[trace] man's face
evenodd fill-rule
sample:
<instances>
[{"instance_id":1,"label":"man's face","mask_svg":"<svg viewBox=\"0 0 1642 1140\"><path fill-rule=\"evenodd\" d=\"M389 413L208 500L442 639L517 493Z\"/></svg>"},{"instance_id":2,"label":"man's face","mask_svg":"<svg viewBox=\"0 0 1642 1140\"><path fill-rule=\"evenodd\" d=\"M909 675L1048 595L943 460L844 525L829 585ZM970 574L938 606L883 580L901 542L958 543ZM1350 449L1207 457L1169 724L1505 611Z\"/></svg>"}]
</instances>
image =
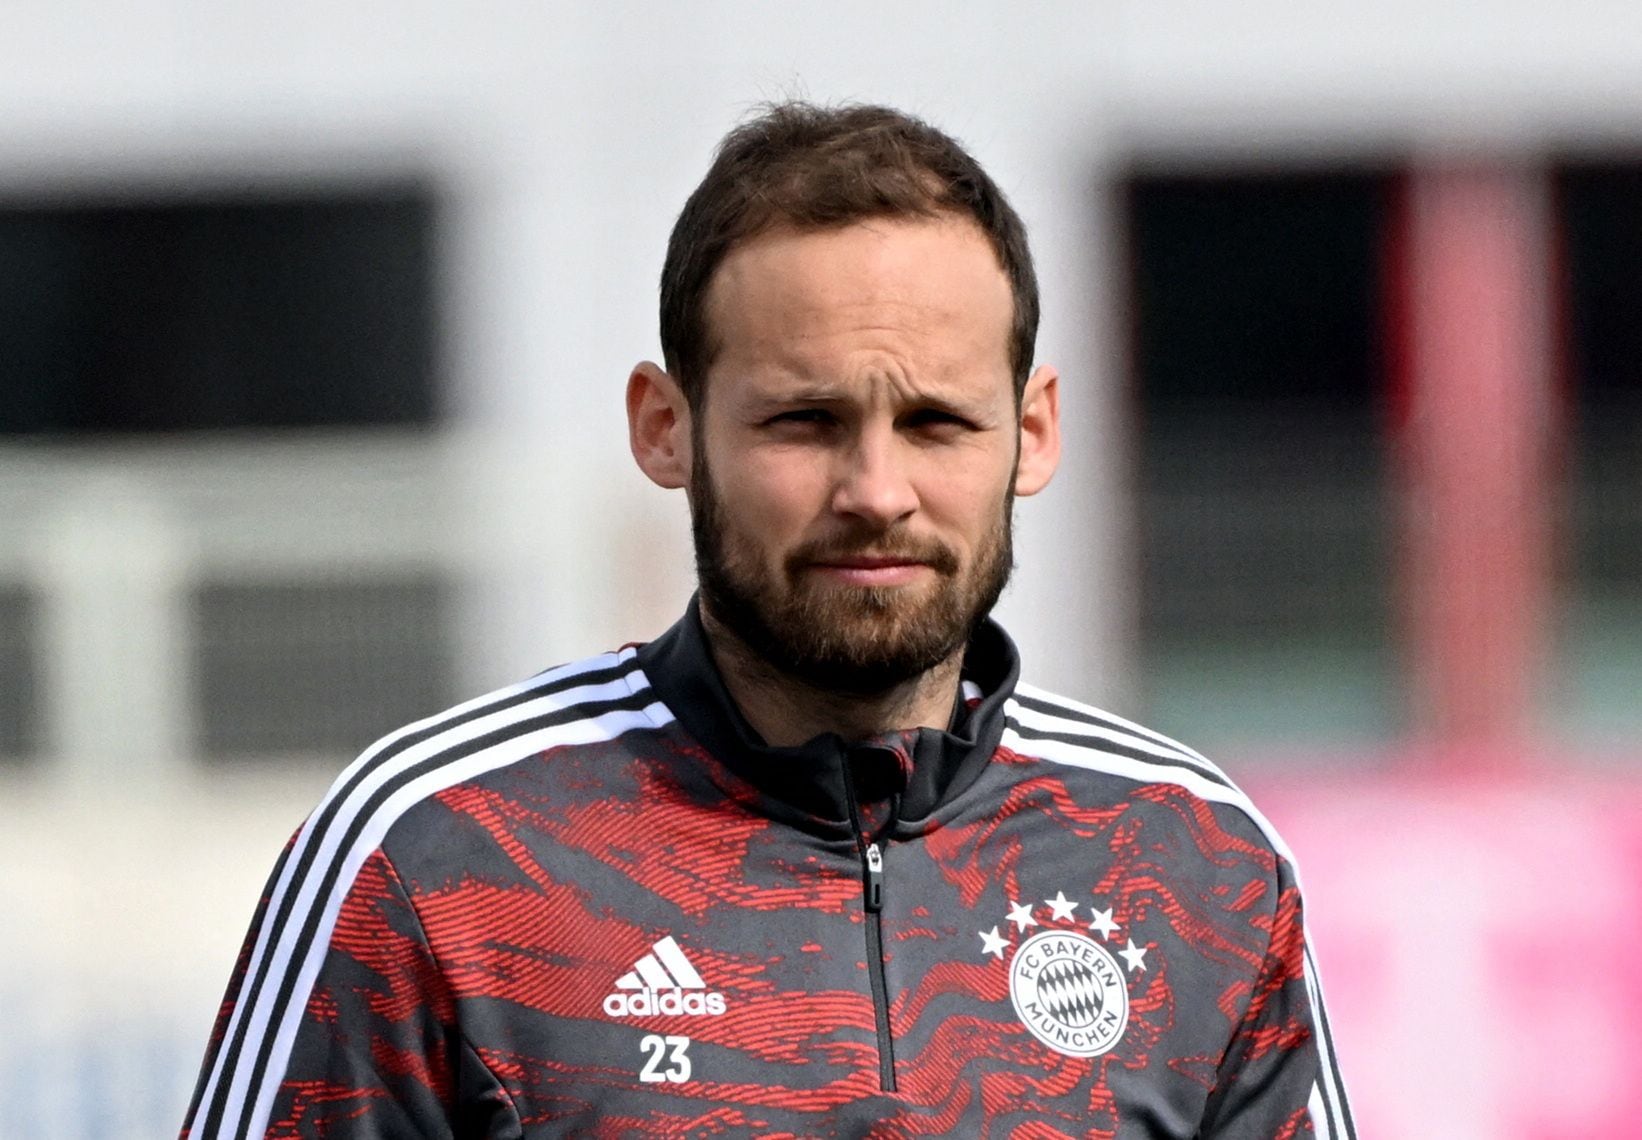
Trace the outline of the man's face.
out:
<instances>
[{"instance_id":1,"label":"man's face","mask_svg":"<svg viewBox=\"0 0 1642 1140\"><path fill-rule=\"evenodd\" d=\"M691 504L701 592L708 612L778 670L830 691L878 693L929 670L958 651L1001 592L1011 568L1010 518L1020 437L1008 350L1013 304L1009 283L983 233L967 220L876 220L826 232L769 232L731 251L712 280L706 314L718 350L706 378L704 404L692 425Z\"/></svg>"}]
</instances>

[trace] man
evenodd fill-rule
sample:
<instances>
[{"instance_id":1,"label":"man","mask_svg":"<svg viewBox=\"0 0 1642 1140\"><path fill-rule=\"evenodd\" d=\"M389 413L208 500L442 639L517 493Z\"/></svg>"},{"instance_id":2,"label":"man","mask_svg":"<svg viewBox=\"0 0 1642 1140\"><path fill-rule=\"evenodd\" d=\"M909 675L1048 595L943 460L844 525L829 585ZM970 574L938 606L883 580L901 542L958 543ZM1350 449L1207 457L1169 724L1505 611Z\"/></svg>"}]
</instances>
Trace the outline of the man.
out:
<instances>
[{"instance_id":1,"label":"man","mask_svg":"<svg viewBox=\"0 0 1642 1140\"><path fill-rule=\"evenodd\" d=\"M701 592L683 619L655 642L559 668L386 737L344 774L276 866L214 1036L185 1132L189 1136L926 1135L1270 1137L1351 1135L1285 850L1242 794L1198 754L1133 724L1018 684L1015 648L987 616L1010 573L1012 498L1045 487L1058 461L1058 377L1031 366L1038 307L1023 226L991 180L955 142L921 122L884 108L780 105L732 132L674 228L661 284L664 367L640 363L627 384L631 449L651 480L689 492Z\"/></svg>"}]
</instances>

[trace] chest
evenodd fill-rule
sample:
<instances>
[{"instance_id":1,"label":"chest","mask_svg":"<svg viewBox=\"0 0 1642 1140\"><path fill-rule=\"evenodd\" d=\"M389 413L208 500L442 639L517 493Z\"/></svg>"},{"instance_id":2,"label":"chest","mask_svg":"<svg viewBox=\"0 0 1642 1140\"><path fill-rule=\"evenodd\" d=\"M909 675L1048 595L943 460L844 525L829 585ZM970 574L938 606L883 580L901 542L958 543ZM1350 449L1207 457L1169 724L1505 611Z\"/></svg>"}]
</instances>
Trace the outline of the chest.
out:
<instances>
[{"instance_id":1,"label":"chest","mask_svg":"<svg viewBox=\"0 0 1642 1140\"><path fill-rule=\"evenodd\" d=\"M794 1135L973 1134L1035 1122L1064 1135L1190 1136L1262 948L1259 868L1205 852L1205 838L1135 805L1087 809L1044 787L920 833L822 836L722 804L656 798L490 822L464 855L465 875L419 886L418 910L454 992L462 1034L506 1086L525 1120L559 1132L688 1132L695 1127Z\"/></svg>"}]
</instances>

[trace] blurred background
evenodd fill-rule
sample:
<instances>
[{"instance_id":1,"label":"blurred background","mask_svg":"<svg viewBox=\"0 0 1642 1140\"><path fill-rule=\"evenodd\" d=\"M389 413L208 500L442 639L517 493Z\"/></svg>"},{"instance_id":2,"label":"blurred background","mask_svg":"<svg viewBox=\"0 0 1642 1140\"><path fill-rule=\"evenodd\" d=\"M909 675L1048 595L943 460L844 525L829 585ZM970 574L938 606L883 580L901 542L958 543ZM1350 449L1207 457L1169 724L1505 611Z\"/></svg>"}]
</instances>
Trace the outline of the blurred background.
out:
<instances>
[{"instance_id":1,"label":"blurred background","mask_svg":"<svg viewBox=\"0 0 1642 1140\"><path fill-rule=\"evenodd\" d=\"M631 364L656 355L655 286L669 226L723 132L762 99L885 101L926 116L967 143L1011 195L1032 229L1047 310L1038 355L1062 368L1068 457L1053 489L1019 508L1019 574L1003 609L1036 681L1146 721L1209 752L1252 792L1298 852L1345 1072L1364 1137L1541 1140L1633 1134L1642 1104L1642 551L1642 7L1626 2L1203 2L830 4L172 0L0 0L0 1024L0 1137L158 1137L178 1126L232 960L273 857L337 770L384 730L563 660L660 633L682 608L692 582L683 502L645 484L627 455L620 397Z\"/></svg>"}]
</instances>

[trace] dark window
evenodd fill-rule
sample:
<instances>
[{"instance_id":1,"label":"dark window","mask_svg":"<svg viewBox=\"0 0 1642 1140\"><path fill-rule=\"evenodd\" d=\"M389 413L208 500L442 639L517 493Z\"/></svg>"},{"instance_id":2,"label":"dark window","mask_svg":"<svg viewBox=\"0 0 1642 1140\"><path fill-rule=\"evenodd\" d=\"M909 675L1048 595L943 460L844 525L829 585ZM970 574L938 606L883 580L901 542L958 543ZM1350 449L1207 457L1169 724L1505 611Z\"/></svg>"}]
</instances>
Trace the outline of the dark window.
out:
<instances>
[{"instance_id":1,"label":"dark window","mask_svg":"<svg viewBox=\"0 0 1642 1140\"><path fill-rule=\"evenodd\" d=\"M449 640L451 591L446 581L431 574L338 581L274 581L205 584L194 593L194 610L200 753L211 761L296 753L332 759L353 755L384 733L449 705L453 697Z\"/></svg>"},{"instance_id":2,"label":"dark window","mask_svg":"<svg viewBox=\"0 0 1642 1140\"><path fill-rule=\"evenodd\" d=\"M1134 405L1139 431L1138 488L1143 676L1153 722L1211 747L1377 741L1394 734L1398 717L1389 618L1391 524L1383 446L1379 249L1389 182L1376 174L1136 176L1126 188L1127 232L1131 257Z\"/></svg>"},{"instance_id":3,"label":"dark window","mask_svg":"<svg viewBox=\"0 0 1642 1140\"><path fill-rule=\"evenodd\" d=\"M1642 161L1566 166L1557 176L1557 200L1567 284L1566 307L1569 405L1563 560L1554 690L1557 726L1574 737L1633 746L1642 723Z\"/></svg>"},{"instance_id":4,"label":"dark window","mask_svg":"<svg viewBox=\"0 0 1642 1140\"><path fill-rule=\"evenodd\" d=\"M403 186L319 194L288 193L160 202L81 204L0 202L0 435L328 426L428 424L436 414L432 249L435 204L426 189Z\"/></svg>"},{"instance_id":5,"label":"dark window","mask_svg":"<svg viewBox=\"0 0 1642 1140\"><path fill-rule=\"evenodd\" d=\"M41 752L42 698L39 673L40 649L37 636L39 607L35 595L20 586L0 585L0 764L29 758Z\"/></svg>"}]
</instances>

